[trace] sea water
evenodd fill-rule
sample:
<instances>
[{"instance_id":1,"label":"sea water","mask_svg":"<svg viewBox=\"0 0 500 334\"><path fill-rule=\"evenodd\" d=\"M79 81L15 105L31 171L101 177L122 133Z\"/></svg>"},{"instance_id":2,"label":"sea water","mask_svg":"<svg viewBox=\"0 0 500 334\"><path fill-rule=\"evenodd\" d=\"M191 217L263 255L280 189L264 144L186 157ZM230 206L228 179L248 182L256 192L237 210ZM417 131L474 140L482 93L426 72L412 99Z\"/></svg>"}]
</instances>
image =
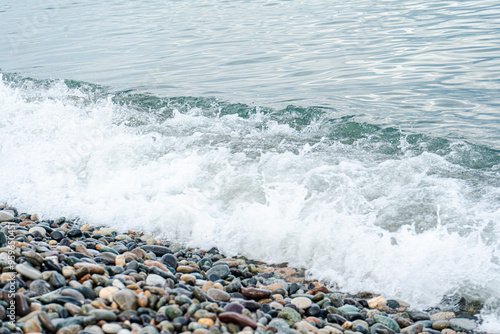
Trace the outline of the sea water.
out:
<instances>
[{"instance_id":1,"label":"sea water","mask_svg":"<svg viewBox=\"0 0 500 334\"><path fill-rule=\"evenodd\" d=\"M49 219L64 216L93 224L139 230L195 247L218 247L227 254L306 268L308 275L350 292L371 291L408 301L414 308L453 308L462 303L480 303L481 329L497 333L500 326L500 116L499 108L500 68L498 41L500 37L500 5L492 1L359 1L355 3L316 1L106 1L74 1L70 4L54 0L1 4L0 9L0 179L1 201Z\"/></svg>"}]
</instances>

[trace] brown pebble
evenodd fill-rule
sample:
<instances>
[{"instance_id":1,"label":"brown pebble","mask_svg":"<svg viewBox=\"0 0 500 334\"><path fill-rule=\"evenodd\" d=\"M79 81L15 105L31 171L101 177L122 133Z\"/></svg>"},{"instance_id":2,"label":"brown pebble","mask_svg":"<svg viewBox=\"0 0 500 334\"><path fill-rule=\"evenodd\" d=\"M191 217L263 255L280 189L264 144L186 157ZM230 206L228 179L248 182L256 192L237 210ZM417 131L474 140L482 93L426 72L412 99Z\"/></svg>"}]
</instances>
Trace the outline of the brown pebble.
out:
<instances>
[{"instance_id":1,"label":"brown pebble","mask_svg":"<svg viewBox=\"0 0 500 334\"><path fill-rule=\"evenodd\" d=\"M78 262L73 265L74 268L78 269L83 267L87 267L88 268L90 273L93 274L98 274L103 275L106 273L105 272L104 268L97 264L94 264L86 262Z\"/></svg>"},{"instance_id":2,"label":"brown pebble","mask_svg":"<svg viewBox=\"0 0 500 334\"><path fill-rule=\"evenodd\" d=\"M126 265L126 261L124 256L122 255L118 255L117 257L116 255L115 261L115 265L120 266L124 266Z\"/></svg>"},{"instance_id":3,"label":"brown pebble","mask_svg":"<svg viewBox=\"0 0 500 334\"><path fill-rule=\"evenodd\" d=\"M139 248L136 248L131 251L131 253L135 254L138 258L142 258L141 259L145 257L146 253L145 251Z\"/></svg>"},{"instance_id":4,"label":"brown pebble","mask_svg":"<svg viewBox=\"0 0 500 334\"><path fill-rule=\"evenodd\" d=\"M250 287L248 288L243 288L241 289L241 293L246 297L252 299L258 300L270 297L271 293L271 291L269 290L257 288Z\"/></svg>"},{"instance_id":5,"label":"brown pebble","mask_svg":"<svg viewBox=\"0 0 500 334\"><path fill-rule=\"evenodd\" d=\"M256 329L258 326L256 322L250 318L247 317L235 312L226 312L219 314L219 320L222 322L231 323L235 323L241 326L242 327L248 326L252 328L252 329Z\"/></svg>"},{"instance_id":6,"label":"brown pebble","mask_svg":"<svg viewBox=\"0 0 500 334\"><path fill-rule=\"evenodd\" d=\"M149 267L154 266L168 272L169 270L165 265L158 261L150 260L146 260L145 262L144 260L144 265L148 266Z\"/></svg>"},{"instance_id":7,"label":"brown pebble","mask_svg":"<svg viewBox=\"0 0 500 334\"><path fill-rule=\"evenodd\" d=\"M321 292L325 293L329 293L330 292L327 287L320 285L322 286L318 286L306 292L307 294L311 294L316 295L316 294Z\"/></svg>"},{"instance_id":8,"label":"brown pebble","mask_svg":"<svg viewBox=\"0 0 500 334\"><path fill-rule=\"evenodd\" d=\"M177 272L182 273L191 273L195 271L194 267L181 265L176 268L176 270Z\"/></svg>"},{"instance_id":9,"label":"brown pebble","mask_svg":"<svg viewBox=\"0 0 500 334\"><path fill-rule=\"evenodd\" d=\"M141 307L147 307L148 303L148 298L144 293L140 293L138 296L138 305ZM148 292L149 294L149 291L145 291Z\"/></svg>"}]
</instances>

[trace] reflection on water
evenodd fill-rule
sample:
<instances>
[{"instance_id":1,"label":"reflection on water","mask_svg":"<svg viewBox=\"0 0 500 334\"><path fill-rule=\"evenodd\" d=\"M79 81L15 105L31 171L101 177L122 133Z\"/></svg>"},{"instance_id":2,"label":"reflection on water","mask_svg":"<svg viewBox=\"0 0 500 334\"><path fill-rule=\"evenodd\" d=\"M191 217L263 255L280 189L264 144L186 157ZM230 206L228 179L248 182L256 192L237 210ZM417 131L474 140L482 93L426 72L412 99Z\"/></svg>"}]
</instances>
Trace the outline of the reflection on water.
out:
<instances>
[{"instance_id":1,"label":"reflection on water","mask_svg":"<svg viewBox=\"0 0 500 334\"><path fill-rule=\"evenodd\" d=\"M461 137L500 149L500 101L497 93L500 89L500 65L498 41L500 37L500 3L493 1L442 1L429 3L415 0L393 1L360 0L352 3L319 1L222 1L209 0L196 2L170 1L116 1L99 2L80 0L67 4L55 0L43 2L32 0L0 6L0 42L4 47L0 54L0 67L5 72L15 72L42 78L70 78L109 85L116 89L134 88L164 96L214 96L226 100L276 107L289 104L330 106L343 113L365 115L373 122L387 123L420 132Z\"/></svg>"}]
</instances>

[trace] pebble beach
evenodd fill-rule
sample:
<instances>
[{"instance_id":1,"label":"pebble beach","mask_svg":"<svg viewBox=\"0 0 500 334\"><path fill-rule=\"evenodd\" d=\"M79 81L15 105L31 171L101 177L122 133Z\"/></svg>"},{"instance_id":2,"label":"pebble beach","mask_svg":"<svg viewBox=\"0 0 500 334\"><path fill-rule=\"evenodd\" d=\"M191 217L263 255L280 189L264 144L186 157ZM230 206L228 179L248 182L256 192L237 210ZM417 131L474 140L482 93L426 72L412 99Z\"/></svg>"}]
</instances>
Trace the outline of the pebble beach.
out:
<instances>
[{"instance_id":1,"label":"pebble beach","mask_svg":"<svg viewBox=\"0 0 500 334\"><path fill-rule=\"evenodd\" d=\"M35 214L21 213L15 208L4 205L0 207L0 334L19 333L98 334L159 334L183 333L206 334L246 333L272 334L276 333L297 334L365 334L422 333L437 334L478 333L474 305L467 305L465 310L447 310L433 309L426 312L414 309L404 301L366 292L353 295L345 293L325 283L308 279L301 269L287 267L286 264L272 265L240 257L227 257L216 249L203 250L187 248L172 241L157 240L152 236L133 231L123 233L111 228L90 226L84 222L64 219L42 220Z\"/></svg>"}]
</instances>

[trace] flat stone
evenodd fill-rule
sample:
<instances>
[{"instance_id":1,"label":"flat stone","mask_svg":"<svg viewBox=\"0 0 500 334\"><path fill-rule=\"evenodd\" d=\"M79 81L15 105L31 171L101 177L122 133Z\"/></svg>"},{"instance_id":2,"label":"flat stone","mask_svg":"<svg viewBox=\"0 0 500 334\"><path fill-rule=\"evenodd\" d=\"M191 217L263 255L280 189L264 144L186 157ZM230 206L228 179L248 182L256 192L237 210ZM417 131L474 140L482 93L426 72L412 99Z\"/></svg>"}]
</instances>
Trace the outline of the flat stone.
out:
<instances>
[{"instance_id":1,"label":"flat stone","mask_svg":"<svg viewBox=\"0 0 500 334\"><path fill-rule=\"evenodd\" d=\"M388 317L377 314L373 316L373 318L376 323L380 323L384 325L392 330L397 333L399 333L401 329L396 321Z\"/></svg>"},{"instance_id":2,"label":"flat stone","mask_svg":"<svg viewBox=\"0 0 500 334\"><path fill-rule=\"evenodd\" d=\"M40 266L43 264L44 258L39 254L35 252L30 250L31 251L26 252L25 256L25 260L35 266Z\"/></svg>"},{"instance_id":3,"label":"flat stone","mask_svg":"<svg viewBox=\"0 0 500 334\"><path fill-rule=\"evenodd\" d=\"M178 261L176 257L174 255L170 254L166 254L162 256L160 261L167 266L176 269L178 265Z\"/></svg>"},{"instance_id":4,"label":"flat stone","mask_svg":"<svg viewBox=\"0 0 500 334\"><path fill-rule=\"evenodd\" d=\"M117 287L111 286L109 286L104 288L99 291L99 297L103 299L108 300L108 299L119 291L120 291Z\"/></svg>"},{"instance_id":5,"label":"flat stone","mask_svg":"<svg viewBox=\"0 0 500 334\"><path fill-rule=\"evenodd\" d=\"M230 323L234 323L242 327L244 327L248 326L255 330L258 326L258 325L255 321L250 318L238 313L234 312L226 312L219 314L219 319L221 322Z\"/></svg>"},{"instance_id":6,"label":"flat stone","mask_svg":"<svg viewBox=\"0 0 500 334\"><path fill-rule=\"evenodd\" d=\"M293 299L292 299L291 303L301 309L305 309L304 310L308 308L312 305L312 303L311 299L304 297L297 297Z\"/></svg>"},{"instance_id":7,"label":"flat stone","mask_svg":"<svg viewBox=\"0 0 500 334\"><path fill-rule=\"evenodd\" d=\"M77 334L81 329L82 331L82 326L78 325L70 325L60 329L55 333L58 334Z\"/></svg>"},{"instance_id":8,"label":"flat stone","mask_svg":"<svg viewBox=\"0 0 500 334\"><path fill-rule=\"evenodd\" d=\"M148 285L162 287L165 285L166 281L166 279L159 275L155 274L149 274L146 279L146 284Z\"/></svg>"},{"instance_id":9,"label":"flat stone","mask_svg":"<svg viewBox=\"0 0 500 334\"><path fill-rule=\"evenodd\" d=\"M40 271L28 265L24 264L17 264L15 268L16 271L22 275L32 280L40 279L41 275Z\"/></svg>"},{"instance_id":10,"label":"flat stone","mask_svg":"<svg viewBox=\"0 0 500 334\"><path fill-rule=\"evenodd\" d=\"M257 288L250 287L248 288L243 288L241 289L241 293L247 298L258 300L262 299L269 298L272 292L270 290Z\"/></svg>"},{"instance_id":11,"label":"flat stone","mask_svg":"<svg viewBox=\"0 0 500 334\"><path fill-rule=\"evenodd\" d=\"M460 318L449 319L450 324L450 328L451 328L456 331L470 331L475 330L477 326L476 322L468 319Z\"/></svg>"},{"instance_id":12,"label":"flat stone","mask_svg":"<svg viewBox=\"0 0 500 334\"><path fill-rule=\"evenodd\" d=\"M269 306L273 309L277 310L281 310L285 307L283 305L275 301L274 301L270 303L269 302Z\"/></svg>"},{"instance_id":13,"label":"flat stone","mask_svg":"<svg viewBox=\"0 0 500 334\"><path fill-rule=\"evenodd\" d=\"M423 324L419 323L418 323L411 326L405 328L401 330L401 333L408 334L417 334L421 332L422 332L423 328Z\"/></svg>"},{"instance_id":14,"label":"flat stone","mask_svg":"<svg viewBox=\"0 0 500 334\"><path fill-rule=\"evenodd\" d=\"M251 300L243 300L239 302L244 306L244 307L253 312L254 311L261 308L261 304L255 301Z\"/></svg>"},{"instance_id":15,"label":"flat stone","mask_svg":"<svg viewBox=\"0 0 500 334\"><path fill-rule=\"evenodd\" d=\"M183 274L182 276L181 274L180 280L186 282L186 283L191 285L195 285L196 281L196 277L194 275L190 274Z\"/></svg>"},{"instance_id":16,"label":"flat stone","mask_svg":"<svg viewBox=\"0 0 500 334\"><path fill-rule=\"evenodd\" d=\"M38 314L38 318L40 322L43 326L45 328L51 333L56 332L56 328L54 325L46 312L43 311Z\"/></svg>"},{"instance_id":17,"label":"flat stone","mask_svg":"<svg viewBox=\"0 0 500 334\"><path fill-rule=\"evenodd\" d=\"M50 285L46 281L41 279L37 279L32 281L29 286L29 290L33 292L36 296L39 296L50 292Z\"/></svg>"},{"instance_id":18,"label":"flat stone","mask_svg":"<svg viewBox=\"0 0 500 334\"><path fill-rule=\"evenodd\" d=\"M79 291L73 288L66 288L61 291L61 295L63 296L67 296L72 297L78 300L83 301L85 300L85 296Z\"/></svg>"},{"instance_id":19,"label":"flat stone","mask_svg":"<svg viewBox=\"0 0 500 334\"><path fill-rule=\"evenodd\" d=\"M137 333L140 334L157 334L159 333L158 329L155 326L149 325L144 327Z\"/></svg>"},{"instance_id":20,"label":"flat stone","mask_svg":"<svg viewBox=\"0 0 500 334\"><path fill-rule=\"evenodd\" d=\"M207 291L207 295L212 298L216 300L223 301L229 301L231 297L228 292L214 288L212 288Z\"/></svg>"},{"instance_id":21,"label":"flat stone","mask_svg":"<svg viewBox=\"0 0 500 334\"><path fill-rule=\"evenodd\" d=\"M357 312L361 311L356 307L353 305L344 305L338 308L338 309L344 313Z\"/></svg>"},{"instance_id":22,"label":"flat stone","mask_svg":"<svg viewBox=\"0 0 500 334\"><path fill-rule=\"evenodd\" d=\"M28 233L33 235L33 234L37 233L41 235L42 237L45 236L46 236L46 231L43 227L37 226L33 226L35 227L30 228L28 232Z\"/></svg>"},{"instance_id":23,"label":"flat stone","mask_svg":"<svg viewBox=\"0 0 500 334\"><path fill-rule=\"evenodd\" d=\"M81 307L78 306L74 304L70 303L66 303L64 306L72 316L79 315L81 312Z\"/></svg>"},{"instance_id":24,"label":"flat stone","mask_svg":"<svg viewBox=\"0 0 500 334\"><path fill-rule=\"evenodd\" d=\"M290 327L287 321L283 319L279 318L274 318L274 319L270 321L267 327L269 329L273 328L275 329L277 333L286 333L288 334L290 331Z\"/></svg>"},{"instance_id":25,"label":"flat stone","mask_svg":"<svg viewBox=\"0 0 500 334\"><path fill-rule=\"evenodd\" d=\"M14 219L14 215L6 211L2 210L1 212L0 210L0 222L11 221Z\"/></svg>"},{"instance_id":26,"label":"flat stone","mask_svg":"<svg viewBox=\"0 0 500 334\"><path fill-rule=\"evenodd\" d=\"M449 328L450 326L449 320L437 320L432 323L432 328L440 331L446 328Z\"/></svg>"},{"instance_id":27,"label":"flat stone","mask_svg":"<svg viewBox=\"0 0 500 334\"><path fill-rule=\"evenodd\" d=\"M137 297L136 293L131 290L127 289L124 289L119 291L112 296L112 299L117 303L118 307L122 310L127 310L131 309L133 310L137 309L138 305L137 301Z\"/></svg>"},{"instance_id":28,"label":"flat stone","mask_svg":"<svg viewBox=\"0 0 500 334\"><path fill-rule=\"evenodd\" d=\"M376 323L371 326L370 327L370 334L395 334L395 331L394 331L381 323Z\"/></svg>"},{"instance_id":29,"label":"flat stone","mask_svg":"<svg viewBox=\"0 0 500 334\"><path fill-rule=\"evenodd\" d=\"M244 308L243 305L242 305L238 303L229 303L224 307L224 311L229 312L234 312L239 313L241 314Z\"/></svg>"},{"instance_id":30,"label":"flat stone","mask_svg":"<svg viewBox=\"0 0 500 334\"><path fill-rule=\"evenodd\" d=\"M100 321L113 322L117 320L117 316L113 311L107 310L95 309L93 309L88 312L89 315L94 316L94 317L98 323Z\"/></svg>"},{"instance_id":31,"label":"flat stone","mask_svg":"<svg viewBox=\"0 0 500 334\"><path fill-rule=\"evenodd\" d=\"M115 334L119 332L122 328L123 327L118 324L112 324L106 323L108 324L104 324L102 327L103 332L107 334Z\"/></svg>"},{"instance_id":32,"label":"flat stone","mask_svg":"<svg viewBox=\"0 0 500 334\"><path fill-rule=\"evenodd\" d=\"M206 276L209 277L214 274L218 276L223 279L227 278L228 277L230 273L230 267L224 264L220 264L222 265L216 265L211 268L206 272Z\"/></svg>"},{"instance_id":33,"label":"flat stone","mask_svg":"<svg viewBox=\"0 0 500 334\"><path fill-rule=\"evenodd\" d=\"M66 281L65 277L61 274L55 271L53 271L51 276L49 280L50 285L54 288L56 288L56 289L66 285Z\"/></svg>"},{"instance_id":34,"label":"flat stone","mask_svg":"<svg viewBox=\"0 0 500 334\"><path fill-rule=\"evenodd\" d=\"M416 321L425 320L429 320L430 318L429 314L419 311L409 311L408 313L411 319L416 322Z\"/></svg>"},{"instance_id":35,"label":"flat stone","mask_svg":"<svg viewBox=\"0 0 500 334\"><path fill-rule=\"evenodd\" d=\"M449 320L455 318L455 313L453 312L441 312L437 313L430 315L430 320L434 321L443 320Z\"/></svg>"},{"instance_id":36,"label":"flat stone","mask_svg":"<svg viewBox=\"0 0 500 334\"><path fill-rule=\"evenodd\" d=\"M176 271L179 273L191 273L195 272L195 269L193 267L184 265L179 265L178 267L177 265Z\"/></svg>"},{"instance_id":37,"label":"flat stone","mask_svg":"<svg viewBox=\"0 0 500 334\"><path fill-rule=\"evenodd\" d=\"M171 253L170 249L168 247L156 245L145 245L141 247L144 251L148 252L152 252L157 256L162 256L168 253Z\"/></svg>"},{"instance_id":38,"label":"flat stone","mask_svg":"<svg viewBox=\"0 0 500 334\"><path fill-rule=\"evenodd\" d=\"M104 268L97 264L94 264L86 262L78 262L73 265L74 268L79 269L85 267L87 267L88 268L90 273L93 274L95 274L104 275L105 271Z\"/></svg>"}]
</instances>

